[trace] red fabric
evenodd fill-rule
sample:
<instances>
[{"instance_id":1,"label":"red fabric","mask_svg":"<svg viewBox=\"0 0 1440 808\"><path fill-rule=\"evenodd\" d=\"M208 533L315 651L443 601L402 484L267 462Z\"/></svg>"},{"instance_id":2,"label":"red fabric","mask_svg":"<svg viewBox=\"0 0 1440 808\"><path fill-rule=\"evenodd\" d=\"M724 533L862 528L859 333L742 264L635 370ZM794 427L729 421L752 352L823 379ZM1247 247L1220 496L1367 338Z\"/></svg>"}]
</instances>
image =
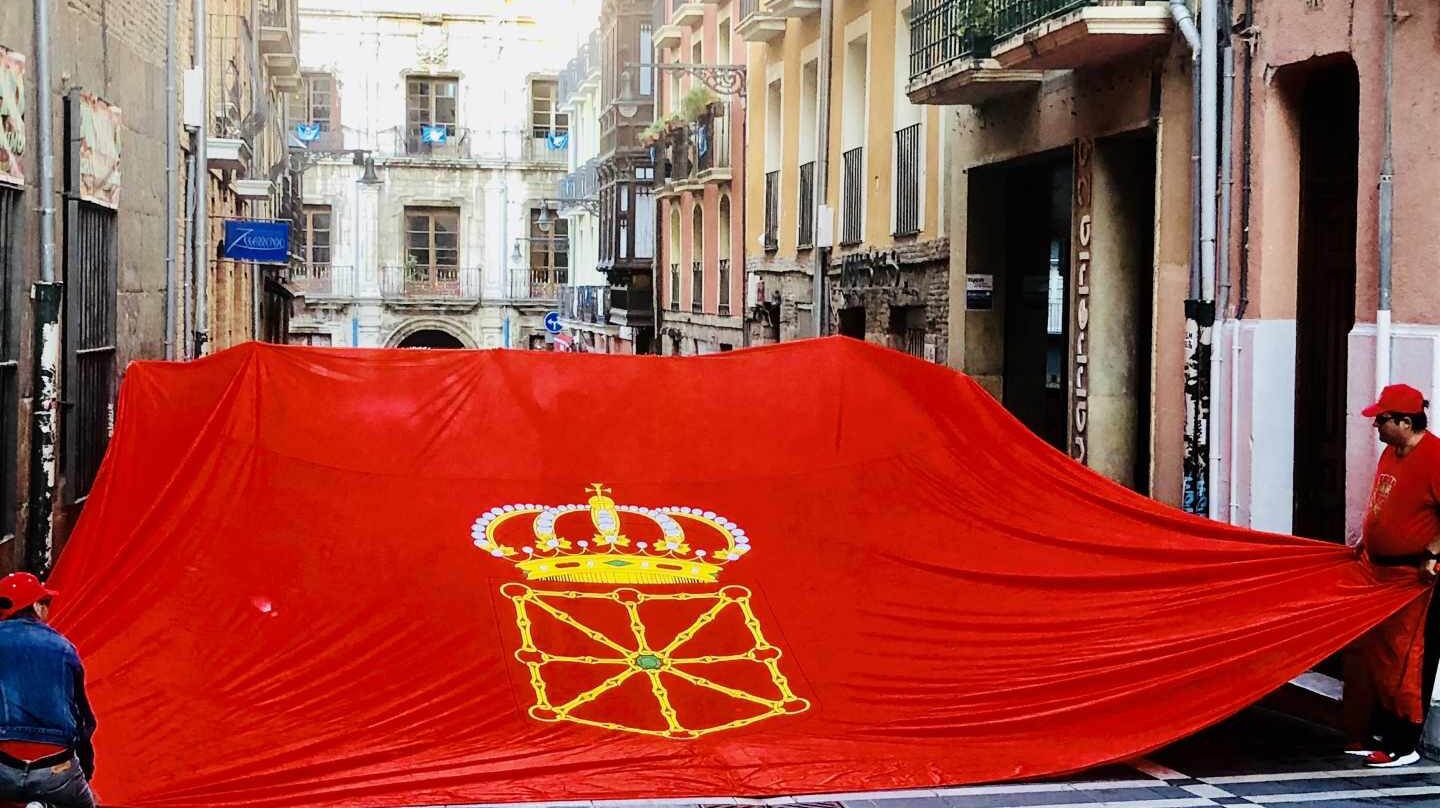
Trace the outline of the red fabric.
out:
<instances>
[{"instance_id":1,"label":"red fabric","mask_svg":"<svg viewBox=\"0 0 1440 808\"><path fill-rule=\"evenodd\" d=\"M381 352L247 346L187 365L139 364L127 370L111 452L56 576L55 622L83 651L98 717L99 794L112 806L386 806L595 799L787 795L936 786L1058 774L1144 753L1234 713L1384 620L1423 592L1416 581L1385 581L1345 547L1244 531L1182 514L1109 483L1034 438L973 381L941 367L850 340L831 339L686 359L522 352ZM711 565L714 581L667 582Z\"/></svg>"},{"instance_id":2,"label":"red fabric","mask_svg":"<svg viewBox=\"0 0 1440 808\"><path fill-rule=\"evenodd\" d=\"M1440 535L1440 440L1426 431L1416 446L1403 457L1399 456L1394 447L1387 447L1381 456L1373 486L1363 532L1364 541L1372 555L1389 556L1410 555L1424 551L1430 542Z\"/></svg>"},{"instance_id":3,"label":"red fabric","mask_svg":"<svg viewBox=\"0 0 1440 808\"><path fill-rule=\"evenodd\" d=\"M1376 704L1390 714L1416 724L1422 723L1424 719L1422 696L1423 684L1424 641L1429 598L1423 597L1416 600L1366 634L1357 642L1354 650L1360 654ZM1379 574L1403 583L1414 580L1418 573L1414 568L1400 567L1380 570Z\"/></svg>"},{"instance_id":4,"label":"red fabric","mask_svg":"<svg viewBox=\"0 0 1440 808\"><path fill-rule=\"evenodd\" d=\"M0 740L0 752L22 761L33 762L68 751L65 747L48 744L19 741L8 741Z\"/></svg>"}]
</instances>

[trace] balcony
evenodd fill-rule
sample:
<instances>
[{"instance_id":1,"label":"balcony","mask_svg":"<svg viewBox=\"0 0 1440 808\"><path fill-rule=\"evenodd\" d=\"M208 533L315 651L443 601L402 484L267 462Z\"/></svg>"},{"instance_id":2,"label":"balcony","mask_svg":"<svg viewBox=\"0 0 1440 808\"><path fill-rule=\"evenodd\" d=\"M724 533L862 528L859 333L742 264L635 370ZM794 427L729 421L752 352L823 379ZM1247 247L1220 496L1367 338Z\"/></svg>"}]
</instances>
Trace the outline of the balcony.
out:
<instances>
[{"instance_id":1,"label":"balcony","mask_svg":"<svg viewBox=\"0 0 1440 808\"><path fill-rule=\"evenodd\" d=\"M730 314L731 258L721 258L718 262L718 285L719 289L718 308L718 314L725 316Z\"/></svg>"},{"instance_id":2,"label":"balcony","mask_svg":"<svg viewBox=\"0 0 1440 808\"><path fill-rule=\"evenodd\" d=\"M480 301L481 273L480 268L464 268L453 266L407 266L382 266L380 273L380 290L382 299L391 304L447 307L452 306L472 306Z\"/></svg>"},{"instance_id":3,"label":"balcony","mask_svg":"<svg viewBox=\"0 0 1440 808\"><path fill-rule=\"evenodd\" d=\"M921 138L921 124L917 123L896 132L895 236L900 237L917 235L921 230L920 211L920 199L922 179L921 171L923 148Z\"/></svg>"},{"instance_id":4,"label":"balcony","mask_svg":"<svg viewBox=\"0 0 1440 808\"><path fill-rule=\"evenodd\" d=\"M612 290L610 286L565 286L560 288L557 308L563 320L573 323L601 325L608 325Z\"/></svg>"},{"instance_id":5,"label":"balcony","mask_svg":"<svg viewBox=\"0 0 1440 808\"><path fill-rule=\"evenodd\" d=\"M553 140L548 137L535 137L532 132L530 137L522 137L520 160L527 163L537 164L562 170L568 165L569 153L567 132L564 140Z\"/></svg>"},{"instance_id":6,"label":"balcony","mask_svg":"<svg viewBox=\"0 0 1440 808\"><path fill-rule=\"evenodd\" d=\"M680 25L672 23L660 26L655 31L653 37L653 44L657 53L666 48L676 48L681 45L683 37L683 30Z\"/></svg>"},{"instance_id":7,"label":"balcony","mask_svg":"<svg viewBox=\"0 0 1440 808\"><path fill-rule=\"evenodd\" d=\"M680 265L677 261L670 264L669 281L669 307L671 311L678 312L680 309Z\"/></svg>"},{"instance_id":8,"label":"balcony","mask_svg":"<svg viewBox=\"0 0 1440 808\"><path fill-rule=\"evenodd\" d=\"M327 263L306 263L295 265L291 270L288 285L298 294L305 296L309 302L313 302L337 298L352 298L355 292L355 275L353 267L345 266L337 266Z\"/></svg>"},{"instance_id":9,"label":"balcony","mask_svg":"<svg viewBox=\"0 0 1440 808\"><path fill-rule=\"evenodd\" d=\"M761 0L740 0L740 21L735 30L745 41L768 43L784 35L787 24L787 19L771 10L772 3Z\"/></svg>"},{"instance_id":10,"label":"balcony","mask_svg":"<svg viewBox=\"0 0 1440 808\"><path fill-rule=\"evenodd\" d=\"M763 247L766 252L774 252L778 250L778 232L780 171L776 170L767 173L765 177L765 212L763 242Z\"/></svg>"},{"instance_id":11,"label":"balcony","mask_svg":"<svg viewBox=\"0 0 1440 808\"><path fill-rule=\"evenodd\" d=\"M815 162L811 161L800 166L799 200L798 219L797 248L803 250L814 248L815 186Z\"/></svg>"},{"instance_id":12,"label":"balcony","mask_svg":"<svg viewBox=\"0 0 1440 808\"><path fill-rule=\"evenodd\" d=\"M475 142L469 130L451 126L437 125L427 135L424 131L414 132L404 129L392 129L380 135L380 147L377 151L379 156L407 160L449 162L473 159ZM442 135L438 130L443 126L445 130Z\"/></svg>"},{"instance_id":13,"label":"balcony","mask_svg":"<svg viewBox=\"0 0 1440 808\"><path fill-rule=\"evenodd\" d=\"M703 301L704 279L703 262L699 261L692 261L692 289L691 312L700 314L703 310Z\"/></svg>"},{"instance_id":14,"label":"balcony","mask_svg":"<svg viewBox=\"0 0 1440 808\"><path fill-rule=\"evenodd\" d=\"M1045 70L1081 69L1164 47L1170 38L1172 25L1168 3L1157 0L917 0L912 18L909 97L917 104L975 104L1038 87Z\"/></svg>"},{"instance_id":15,"label":"balcony","mask_svg":"<svg viewBox=\"0 0 1440 808\"><path fill-rule=\"evenodd\" d=\"M578 214L587 211L577 202L581 200L598 200L599 191L598 160L593 159L558 181L553 192L556 200L571 200L567 203L562 201L562 214Z\"/></svg>"},{"instance_id":16,"label":"balcony","mask_svg":"<svg viewBox=\"0 0 1440 808\"><path fill-rule=\"evenodd\" d=\"M261 54L267 57L276 54L296 55L295 36L295 21L292 12L290 0L263 0L259 11L260 25L259 49Z\"/></svg>"},{"instance_id":17,"label":"balcony","mask_svg":"<svg viewBox=\"0 0 1440 808\"><path fill-rule=\"evenodd\" d=\"M565 268L552 269L541 267L536 267L531 269L514 272L510 280L509 299L518 301L523 300L542 302L552 305L559 299L563 289L567 288L568 272Z\"/></svg>"},{"instance_id":18,"label":"balcony","mask_svg":"<svg viewBox=\"0 0 1440 808\"><path fill-rule=\"evenodd\" d=\"M768 8L771 13L788 18L804 18L819 12L822 4L820 0L770 0Z\"/></svg>"},{"instance_id":19,"label":"balcony","mask_svg":"<svg viewBox=\"0 0 1440 808\"><path fill-rule=\"evenodd\" d=\"M672 11L670 20L673 24L685 27L698 26L704 22L705 12L705 4L699 0L672 0Z\"/></svg>"},{"instance_id":20,"label":"balcony","mask_svg":"<svg viewBox=\"0 0 1440 808\"><path fill-rule=\"evenodd\" d=\"M730 117L722 107L719 112L702 117L695 128L695 145L696 157L695 166L698 170L697 179L702 183L726 183L732 181L731 142Z\"/></svg>"},{"instance_id":21,"label":"balcony","mask_svg":"<svg viewBox=\"0 0 1440 808\"><path fill-rule=\"evenodd\" d=\"M608 323L616 326L636 328L644 328L654 325L654 302L652 289L648 287L644 288L627 286L610 286L609 291Z\"/></svg>"},{"instance_id":22,"label":"balcony","mask_svg":"<svg viewBox=\"0 0 1440 808\"><path fill-rule=\"evenodd\" d=\"M863 180L864 152L863 148L854 148L844 152L842 159L843 163L842 198L843 212L841 246L857 246L863 241L864 184Z\"/></svg>"}]
</instances>

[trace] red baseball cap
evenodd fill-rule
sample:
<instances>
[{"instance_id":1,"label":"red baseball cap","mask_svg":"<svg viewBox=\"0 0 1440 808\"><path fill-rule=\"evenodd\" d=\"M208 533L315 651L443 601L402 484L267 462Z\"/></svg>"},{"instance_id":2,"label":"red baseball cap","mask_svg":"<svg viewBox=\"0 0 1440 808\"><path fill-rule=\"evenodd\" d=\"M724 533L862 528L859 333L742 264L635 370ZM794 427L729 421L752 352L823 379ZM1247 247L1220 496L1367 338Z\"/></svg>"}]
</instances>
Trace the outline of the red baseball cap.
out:
<instances>
[{"instance_id":1,"label":"red baseball cap","mask_svg":"<svg viewBox=\"0 0 1440 808\"><path fill-rule=\"evenodd\" d=\"M58 592L47 587L34 575L29 573L13 573L0 580L0 619L8 618L17 612L58 595Z\"/></svg>"},{"instance_id":2,"label":"red baseball cap","mask_svg":"<svg viewBox=\"0 0 1440 808\"><path fill-rule=\"evenodd\" d=\"M1382 392L1379 401L1363 410L1362 415L1368 418L1372 418L1382 413L1418 414L1425 412L1426 402L1422 393L1409 385L1398 384L1385 387Z\"/></svg>"}]
</instances>

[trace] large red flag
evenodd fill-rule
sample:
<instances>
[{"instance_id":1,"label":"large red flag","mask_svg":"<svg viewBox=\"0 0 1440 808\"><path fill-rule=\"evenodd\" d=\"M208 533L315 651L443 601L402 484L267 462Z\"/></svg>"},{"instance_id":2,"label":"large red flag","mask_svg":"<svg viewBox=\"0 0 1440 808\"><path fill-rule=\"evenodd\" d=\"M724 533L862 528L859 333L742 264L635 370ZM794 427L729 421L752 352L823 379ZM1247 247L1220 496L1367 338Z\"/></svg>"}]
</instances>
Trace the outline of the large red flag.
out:
<instances>
[{"instance_id":1,"label":"large red flag","mask_svg":"<svg viewBox=\"0 0 1440 808\"><path fill-rule=\"evenodd\" d=\"M1418 583L1384 583L1346 547L1243 531L1185 515L1108 482L1041 443L964 375L861 343L836 338L685 360L555 353L334 351L248 345L190 365L136 364L124 379L118 428L92 498L56 574L58 624L82 649L100 722L97 789L114 806L387 806L602 799L790 795L927 787L1063 773L1143 753L1233 714L1414 599Z\"/></svg>"}]
</instances>

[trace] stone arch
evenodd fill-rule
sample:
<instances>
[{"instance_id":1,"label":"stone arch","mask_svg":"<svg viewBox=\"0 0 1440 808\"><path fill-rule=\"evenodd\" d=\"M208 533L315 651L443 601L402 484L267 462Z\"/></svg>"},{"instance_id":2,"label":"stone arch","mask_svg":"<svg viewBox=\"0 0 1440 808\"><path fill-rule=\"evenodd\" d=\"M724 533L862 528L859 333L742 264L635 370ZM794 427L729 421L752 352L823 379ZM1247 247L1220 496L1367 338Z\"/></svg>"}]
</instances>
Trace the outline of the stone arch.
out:
<instances>
[{"instance_id":1,"label":"stone arch","mask_svg":"<svg viewBox=\"0 0 1440 808\"><path fill-rule=\"evenodd\" d=\"M446 336L459 343L456 347L468 349L478 348L477 344L465 328L457 323L442 319L424 318L405 321L395 328L385 342L387 348L398 348L408 342L412 344L417 340L441 340ZM433 335L427 338L426 333Z\"/></svg>"}]
</instances>

